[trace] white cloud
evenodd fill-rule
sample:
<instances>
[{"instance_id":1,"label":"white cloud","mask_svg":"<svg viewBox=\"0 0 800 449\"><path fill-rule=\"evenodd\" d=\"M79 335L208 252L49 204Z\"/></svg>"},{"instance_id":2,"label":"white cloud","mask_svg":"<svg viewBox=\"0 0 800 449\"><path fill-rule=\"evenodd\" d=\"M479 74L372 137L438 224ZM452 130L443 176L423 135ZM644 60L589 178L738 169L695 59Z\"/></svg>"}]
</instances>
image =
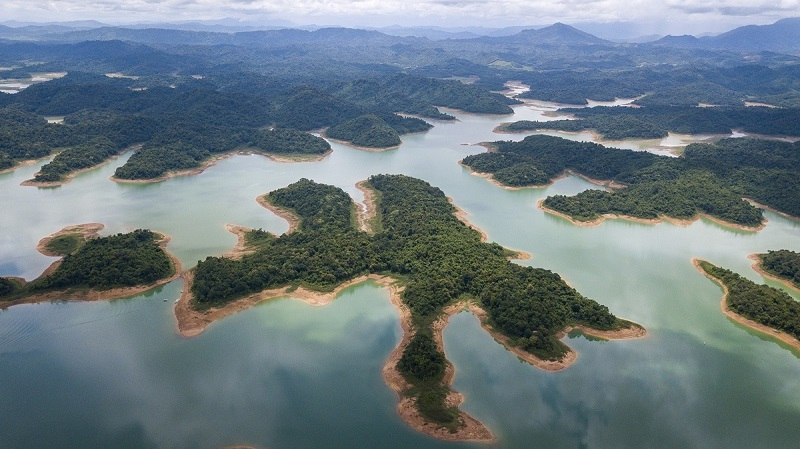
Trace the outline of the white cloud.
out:
<instances>
[{"instance_id":1,"label":"white cloud","mask_svg":"<svg viewBox=\"0 0 800 449\"><path fill-rule=\"evenodd\" d=\"M744 24L766 24L783 17L800 15L800 0L735 0L713 1L691 0L424 0L147 0L5 0L4 5L4 19L43 21L92 19L120 23L151 21L201 20L229 17L255 22L271 19L287 19L302 24L337 24L349 26L417 25L466 26L546 25L559 21L567 23L624 21L653 24L661 28L696 28L708 31L720 31Z\"/></svg>"}]
</instances>

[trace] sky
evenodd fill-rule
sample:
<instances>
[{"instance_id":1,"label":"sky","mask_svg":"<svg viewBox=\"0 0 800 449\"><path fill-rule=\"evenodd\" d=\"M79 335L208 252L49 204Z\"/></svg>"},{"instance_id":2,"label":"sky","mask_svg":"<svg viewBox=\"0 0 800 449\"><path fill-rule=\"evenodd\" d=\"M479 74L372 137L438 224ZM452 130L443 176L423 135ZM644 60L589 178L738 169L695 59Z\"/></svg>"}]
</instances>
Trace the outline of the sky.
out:
<instances>
[{"instance_id":1,"label":"sky","mask_svg":"<svg viewBox=\"0 0 800 449\"><path fill-rule=\"evenodd\" d=\"M249 25L336 25L354 27L378 27L394 25L462 27L469 26L498 27L527 25L540 26L561 22L590 29L597 24L608 33L614 33L614 23L623 22L626 32L640 35L657 34L685 34L720 33L742 25L772 23L782 18L800 16L800 0L491 0L150 0L4 0L0 21L9 20L45 22L89 19L116 24L149 22L209 20L228 18L238 19Z\"/></svg>"}]
</instances>

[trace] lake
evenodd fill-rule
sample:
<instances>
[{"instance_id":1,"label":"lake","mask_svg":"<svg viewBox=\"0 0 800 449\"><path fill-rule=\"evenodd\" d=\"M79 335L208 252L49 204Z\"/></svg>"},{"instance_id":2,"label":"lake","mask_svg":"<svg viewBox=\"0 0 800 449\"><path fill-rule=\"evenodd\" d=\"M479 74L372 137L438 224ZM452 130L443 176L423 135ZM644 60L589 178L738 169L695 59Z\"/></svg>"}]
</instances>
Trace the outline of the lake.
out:
<instances>
[{"instance_id":1,"label":"lake","mask_svg":"<svg viewBox=\"0 0 800 449\"><path fill-rule=\"evenodd\" d=\"M278 163L261 156L235 156L199 174L154 184L116 184L107 179L129 156L125 155L58 188L20 187L45 161L0 176L0 275L35 278L54 260L35 251L39 239L69 225L92 222L105 223L104 235L146 227L172 236L169 248L188 269L202 258L227 252L237 241L223 226L231 223L283 233L288 223L256 204L255 197L305 177L341 187L359 202L363 198L355 183L377 173L401 173L421 178L442 189L493 242L534 255L522 264L554 270L583 294L609 307L613 313L641 324L650 332L646 339L612 342L592 341L575 334L565 341L580 353L575 364L561 373L544 372L522 362L492 339L469 313L454 315L444 333L445 351L457 368L453 388L466 396L462 408L486 424L498 439L489 448L797 448L800 433L800 354L728 320L720 311L721 289L692 268L691 257L701 257L762 284L765 280L751 269L747 254L782 248L800 251L800 223L766 211L767 227L758 233L737 231L703 219L685 227L664 223L653 226L612 219L592 228L580 228L536 208L537 200L552 194L573 194L595 186L577 177L565 177L546 189L504 190L456 164L462 157L484 151L477 142L525 137L491 132L499 123L539 116L541 111L519 104L515 116L494 117L457 113L458 123L437 122L428 133L405 136L401 148L375 154L332 143L333 153L319 162ZM330 305L316 308L290 298L273 300L215 323L195 339L178 337L172 307L182 288L180 279L141 296L108 302L57 302L15 306L0 313L0 448L220 448L241 443L261 448L442 448L487 447L483 444L440 442L413 431L396 414L397 396L382 382L381 367L402 336L398 318L385 289L371 282L348 288Z\"/></svg>"}]
</instances>

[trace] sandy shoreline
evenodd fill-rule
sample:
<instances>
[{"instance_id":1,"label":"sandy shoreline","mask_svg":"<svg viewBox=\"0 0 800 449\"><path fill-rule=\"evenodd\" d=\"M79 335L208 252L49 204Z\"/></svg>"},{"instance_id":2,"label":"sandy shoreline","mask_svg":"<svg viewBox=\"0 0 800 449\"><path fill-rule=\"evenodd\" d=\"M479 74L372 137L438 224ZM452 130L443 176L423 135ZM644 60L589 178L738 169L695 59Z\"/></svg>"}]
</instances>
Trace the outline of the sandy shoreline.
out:
<instances>
[{"instance_id":1,"label":"sandy shoreline","mask_svg":"<svg viewBox=\"0 0 800 449\"><path fill-rule=\"evenodd\" d=\"M762 230L766 225L767 219L763 220L761 225L757 227L749 227L728 222L722 220L704 213L700 213L689 219L678 219L666 216L660 216L656 219L645 219L641 218L615 214L604 214L594 220L586 222L577 220L566 214L550 209L543 205L544 199L540 199L537 203L537 207L545 212L565 219L574 225L581 227L595 227L601 224L607 219L618 219L638 223L650 225L654 225L665 222L678 226L688 226L704 218L722 226L748 232L756 232Z\"/></svg>"},{"instance_id":2,"label":"sandy shoreline","mask_svg":"<svg viewBox=\"0 0 800 449\"><path fill-rule=\"evenodd\" d=\"M800 341L788 334L756 322L736 313L728 308L727 302L729 291L726 285L719 279L706 272L699 264L703 259L694 256L691 261L693 266L703 275L720 286L723 291L723 295L720 304L721 311L730 319L742 325L769 337L784 343L799 351L800 351Z\"/></svg>"},{"instance_id":3,"label":"sandy shoreline","mask_svg":"<svg viewBox=\"0 0 800 449\"><path fill-rule=\"evenodd\" d=\"M377 201L378 193L373 189L369 187L366 180L357 183L356 186L364 195L364 199L363 208L358 215L357 219L359 227L361 230L370 234L374 234L376 230L374 221L377 216ZM359 210L359 204L355 205Z\"/></svg>"},{"instance_id":4,"label":"sandy shoreline","mask_svg":"<svg viewBox=\"0 0 800 449\"><path fill-rule=\"evenodd\" d=\"M288 234L296 230L300 224L300 217L292 210L278 206L270 202L267 196L268 194L257 196L256 200L261 206L267 209L276 215L284 219L288 222L289 228L285 233Z\"/></svg>"},{"instance_id":5,"label":"sandy shoreline","mask_svg":"<svg viewBox=\"0 0 800 449\"><path fill-rule=\"evenodd\" d=\"M480 233L481 238L481 242L487 243L489 239L488 234L482 229L476 226L469 221L467 217L470 215L467 211L458 206L451 197L447 197L447 199L456 210L454 214L458 220L465 224L468 227ZM528 260L532 259L532 255L526 251L509 249L515 254L509 258L513 260Z\"/></svg>"},{"instance_id":6,"label":"sandy shoreline","mask_svg":"<svg viewBox=\"0 0 800 449\"><path fill-rule=\"evenodd\" d=\"M28 304L49 301L92 301L122 299L138 295L173 281L181 276L182 270L180 261L166 249L168 242L172 239L169 235L159 232L151 231L159 237L157 242L169 258L173 267L173 273L170 277L162 279L150 284L139 286L109 289L105 290L85 289L76 290L72 289L45 292L26 296L21 299L0 304L0 309L20 304ZM86 238L93 238L97 236L97 231L103 228L103 224L92 223L88 224L67 227L41 240L36 250L44 247L53 238L59 235L81 233ZM63 259L59 259L49 266L37 279L49 275L58 267ZM50 253L41 252L45 255L53 255Z\"/></svg>"},{"instance_id":7,"label":"sandy shoreline","mask_svg":"<svg viewBox=\"0 0 800 449\"><path fill-rule=\"evenodd\" d=\"M99 168L110 163L130 151L134 151L139 149L143 146L140 144L128 147L113 155L107 159L95 165L74 171L68 174L61 181L45 182L38 182L33 179L26 180L19 184L22 186L30 186L43 188L54 187L58 187L70 183L73 179L79 175Z\"/></svg>"},{"instance_id":8,"label":"sandy shoreline","mask_svg":"<svg viewBox=\"0 0 800 449\"><path fill-rule=\"evenodd\" d=\"M329 136L325 133L323 133L324 138L333 142L352 148L363 151L370 152L383 152L398 149L400 145L391 146L387 147L368 147L355 145L349 141L333 138ZM414 133L408 133L411 134L416 134Z\"/></svg>"},{"instance_id":9,"label":"sandy shoreline","mask_svg":"<svg viewBox=\"0 0 800 449\"><path fill-rule=\"evenodd\" d=\"M325 157L332 153L332 149L320 155L307 155L307 158L302 155L283 155L272 153L268 153L253 149L240 149L215 155L203 161L200 166L191 169L170 171L156 178L144 179L122 179L112 175L109 179L114 182L125 184L142 184L163 182L176 177L197 175L212 167L221 161L236 156L241 156L258 155L263 156L275 162L283 163L312 162L321 160Z\"/></svg>"},{"instance_id":10,"label":"sandy shoreline","mask_svg":"<svg viewBox=\"0 0 800 449\"><path fill-rule=\"evenodd\" d=\"M752 269L763 277L780 283L793 290L794 291L800 292L800 287L794 284L791 280L784 278L779 277L766 271L762 265L762 261L758 253L755 253L748 255L748 259L753 260Z\"/></svg>"}]
</instances>

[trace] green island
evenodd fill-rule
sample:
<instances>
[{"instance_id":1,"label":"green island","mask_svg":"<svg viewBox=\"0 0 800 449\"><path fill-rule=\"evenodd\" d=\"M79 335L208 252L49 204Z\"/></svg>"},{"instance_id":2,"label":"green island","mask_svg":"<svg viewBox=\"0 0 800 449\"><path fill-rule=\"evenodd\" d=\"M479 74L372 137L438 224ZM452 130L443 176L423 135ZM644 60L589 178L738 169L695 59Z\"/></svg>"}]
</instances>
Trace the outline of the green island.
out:
<instances>
[{"instance_id":1,"label":"green island","mask_svg":"<svg viewBox=\"0 0 800 449\"><path fill-rule=\"evenodd\" d=\"M41 241L38 250L46 255L62 257L55 262L38 278L30 282L15 278L0 278L0 307L7 307L14 304L62 299L78 299L82 300L111 299L135 295L177 278L181 270L180 263L166 252L164 248L169 239L165 236L152 231L139 229L129 233L100 237L96 233L104 226L95 224L68 227Z\"/></svg>"},{"instance_id":2,"label":"green island","mask_svg":"<svg viewBox=\"0 0 800 449\"><path fill-rule=\"evenodd\" d=\"M239 152L254 152L287 161L313 159L326 155L331 148L323 139L307 134L311 130L328 128L331 137L369 148L396 147L402 134L426 131L432 126L422 119L397 115L401 113L442 120L454 120L452 116L439 112L438 106L460 108L472 112L507 114L513 112L509 106L520 101L455 81L430 79L404 74L332 84L321 75L315 88L298 82L294 72L275 78L249 73L220 73L198 79L184 74L167 81L160 77L115 77L75 71L59 79L31 86L16 95L2 94L0 100L0 171L10 170L21 164L58 154L24 185L45 186L62 184L81 171L93 168L131 148L137 150L114 174L116 181L157 181L173 175L201 171L222 157ZM63 123L48 123L42 116L64 116Z\"/></svg>"},{"instance_id":3,"label":"green island","mask_svg":"<svg viewBox=\"0 0 800 449\"><path fill-rule=\"evenodd\" d=\"M693 259L694 266L702 273L722 286L724 293L721 305L722 309L728 316L741 324L784 342L800 350L800 304L784 291L762 284L757 284L727 269L719 267L701 259Z\"/></svg>"},{"instance_id":4,"label":"green island","mask_svg":"<svg viewBox=\"0 0 800 449\"><path fill-rule=\"evenodd\" d=\"M776 279L797 290L800 290L800 253L784 249L779 250L770 250L765 253L758 254L754 254L749 257L756 262L754 268L762 274Z\"/></svg>"},{"instance_id":5,"label":"green island","mask_svg":"<svg viewBox=\"0 0 800 449\"><path fill-rule=\"evenodd\" d=\"M563 108L557 112L575 116L575 120L533 121L524 120L501 125L497 130L503 132L517 132L551 130L574 132L593 130L609 140L620 140L630 138L652 139L666 137L669 132L681 134L728 134L734 129L756 134L786 136L800 136L800 123L795 119L800 112L799 108L775 108L738 106L710 107L655 105L635 108L625 107Z\"/></svg>"},{"instance_id":6,"label":"green island","mask_svg":"<svg viewBox=\"0 0 800 449\"><path fill-rule=\"evenodd\" d=\"M747 138L737 139L724 139L712 144L690 144L680 158L612 148L590 142L575 142L552 136L532 135L519 142L503 141L492 143L490 152L469 156L460 162L477 173L490 174L497 183L506 186L518 187L547 185L569 170L598 183L606 183L611 190L588 190L573 196L556 195L547 198L540 204L544 209L564 216L577 224L598 225L607 215L654 221L663 219L692 220L703 214L727 224L757 230L763 223L763 212L742 198L747 198L791 216L800 216L800 198L786 193L800 190L800 143Z\"/></svg>"},{"instance_id":7,"label":"green island","mask_svg":"<svg viewBox=\"0 0 800 449\"><path fill-rule=\"evenodd\" d=\"M185 335L196 335L216 317L224 316L227 307L238 310L265 299L289 295L298 297L331 294L344 284L372 277L392 286L395 303L403 316L404 338L383 370L388 383L401 394L400 414L415 428L447 439L488 439L491 435L482 425L458 409L457 395L448 388L453 369L444 354L440 335L448 316L467 307L479 316L485 328L515 354L544 369L565 369L576 356L560 339L572 328L605 338L635 338L645 334L644 328L616 317L606 307L581 295L550 270L520 266L508 260L516 254L495 243L483 243L481 234L456 217L457 210L441 190L421 180L401 175L376 175L361 183L371 215L364 219L358 218L353 200L341 189L304 179L265 195L259 202L293 221L293 230L278 237L259 229L242 233L237 257L206 257L188 275L189 285L176 311L180 331Z\"/></svg>"},{"instance_id":8,"label":"green island","mask_svg":"<svg viewBox=\"0 0 800 449\"><path fill-rule=\"evenodd\" d=\"M385 114L381 116L369 114L346 121L328 129L325 133L327 137L350 142L353 146L371 148L392 148L400 145L401 141L399 135L426 131L433 126L420 119L409 117L403 117L392 114Z\"/></svg>"}]
</instances>

